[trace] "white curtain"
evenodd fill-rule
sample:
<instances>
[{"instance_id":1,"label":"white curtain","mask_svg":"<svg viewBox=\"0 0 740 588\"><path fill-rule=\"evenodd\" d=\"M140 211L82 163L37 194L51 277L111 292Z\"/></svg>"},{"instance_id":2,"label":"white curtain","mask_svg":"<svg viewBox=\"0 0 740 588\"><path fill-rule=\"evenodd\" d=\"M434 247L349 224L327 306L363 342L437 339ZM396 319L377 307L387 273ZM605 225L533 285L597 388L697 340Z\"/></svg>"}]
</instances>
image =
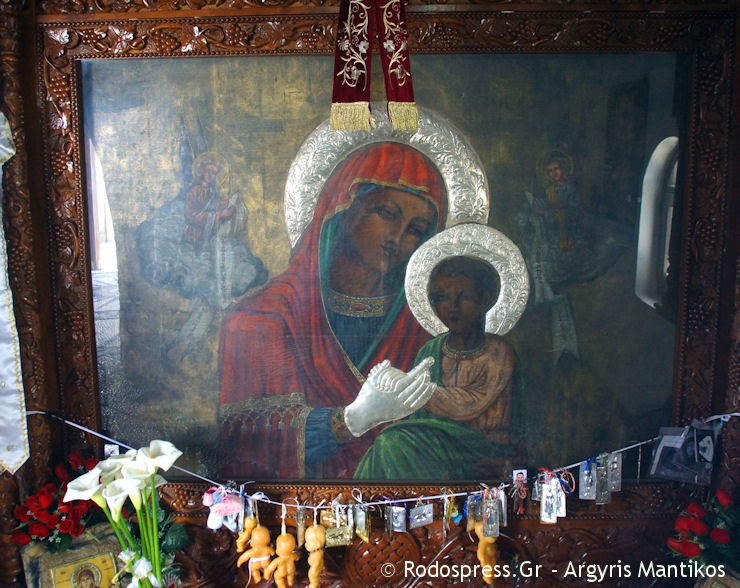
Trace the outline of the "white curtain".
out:
<instances>
[{"instance_id":1,"label":"white curtain","mask_svg":"<svg viewBox=\"0 0 740 588\"><path fill-rule=\"evenodd\" d=\"M27 460L29 453L24 394L22 381L18 337L13 310L12 294L9 285L6 243L2 220L2 207L0 207L0 299L0 470L9 470L12 474ZM16 153L7 119L0 111L0 169ZM2 182L0 182L0 201L4 200L2 190Z\"/></svg>"}]
</instances>

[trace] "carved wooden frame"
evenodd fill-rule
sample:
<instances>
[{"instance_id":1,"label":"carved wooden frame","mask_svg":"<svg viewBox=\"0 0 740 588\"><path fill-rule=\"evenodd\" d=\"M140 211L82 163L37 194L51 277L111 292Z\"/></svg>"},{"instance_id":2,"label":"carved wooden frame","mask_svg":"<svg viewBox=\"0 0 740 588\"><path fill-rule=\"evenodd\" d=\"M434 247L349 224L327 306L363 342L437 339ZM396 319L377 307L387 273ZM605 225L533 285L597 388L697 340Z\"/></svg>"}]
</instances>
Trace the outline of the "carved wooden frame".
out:
<instances>
[{"instance_id":1,"label":"carved wooden frame","mask_svg":"<svg viewBox=\"0 0 740 588\"><path fill-rule=\"evenodd\" d=\"M83 59L183 55L332 53L337 7L336 0L46 0L25 11L20 0L0 1L2 107L10 122L18 153L5 167L5 222L28 409L60 410L66 417L96 430L100 424L97 391L89 262L87 257L78 60ZM692 63L683 236L675 364L673 421L681 424L696 416L738 407L740 341L738 235L729 229L738 212L737 175L728 165L740 155L737 134L731 132L732 113L739 114L738 75L734 70L736 5L667 2L654 12L627 0L604 3L575 1L430 4L412 1L408 14L411 52L495 52L670 51L690 54ZM660 546L685 495L675 484L630 486L607 507L569 501L569 519L558 527L541 527L532 511L510 526L501 541L503 552L563 569L563 563L662 558ZM352 546L327 568L327 577L354 585L383 581L369 563L391 558L419 561L476 562L470 536L454 526L446 537L434 526L404 538L375 535L370 550ZM190 585L239 583L232 538L225 532L205 532L199 484L169 485L165 492L174 510L191 524L196 541L182 558ZM49 479L49 464L61 432L42 416L28 418L32 457L16 476L0 478L0 577L10 585L20 574L18 554L9 540L15 503ZM740 426L733 422L725 431L720 483L735 493L740 481ZM265 484L259 487L277 499L295 495L312 504L348 486ZM440 488L388 485L362 487L366 495L410 496L437 493ZM65 435L69 446L96 443L82 435ZM392 581L393 585L412 585L412 580ZM563 581L550 574L548 585Z\"/></svg>"}]
</instances>

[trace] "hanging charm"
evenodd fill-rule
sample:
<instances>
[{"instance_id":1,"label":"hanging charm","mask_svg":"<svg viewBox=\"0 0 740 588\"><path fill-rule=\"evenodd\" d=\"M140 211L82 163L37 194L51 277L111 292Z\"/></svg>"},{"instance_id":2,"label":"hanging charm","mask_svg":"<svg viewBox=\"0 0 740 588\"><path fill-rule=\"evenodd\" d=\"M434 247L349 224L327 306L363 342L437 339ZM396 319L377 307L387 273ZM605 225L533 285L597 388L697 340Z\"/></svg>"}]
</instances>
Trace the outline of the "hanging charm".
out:
<instances>
[{"instance_id":1,"label":"hanging charm","mask_svg":"<svg viewBox=\"0 0 740 588\"><path fill-rule=\"evenodd\" d=\"M354 531L353 527L350 523L346 507L338 503L341 495L333 501L333 505L331 510L324 510L321 514L321 522L325 529L325 547L345 546L351 544Z\"/></svg>"},{"instance_id":2,"label":"hanging charm","mask_svg":"<svg viewBox=\"0 0 740 588\"><path fill-rule=\"evenodd\" d=\"M391 537L393 533L393 521L392 504L386 504L383 509L384 519L384 527L385 533L387 537Z\"/></svg>"},{"instance_id":3,"label":"hanging charm","mask_svg":"<svg viewBox=\"0 0 740 588\"><path fill-rule=\"evenodd\" d=\"M423 504L420 499L414 507L409 510L409 528L413 529L433 523L433 504L429 503Z\"/></svg>"},{"instance_id":4,"label":"hanging charm","mask_svg":"<svg viewBox=\"0 0 740 588\"><path fill-rule=\"evenodd\" d=\"M566 505L567 501L565 497L573 495L575 488L575 480L573 475L569 470L565 470L556 475L559 483L560 489L558 500L557 516L560 518L566 517Z\"/></svg>"},{"instance_id":5,"label":"hanging charm","mask_svg":"<svg viewBox=\"0 0 740 588\"><path fill-rule=\"evenodd\" d=\"M240 511L237 516L237 530L240 535L244 530L244 523L247 499L246 501L245 484L240 484L239 495L242 507Z\"/></svg>"},{"instance_id":6,"label":"hanging charm","mask_svg":"<svg viewBox=\"0 0 740 588\"><path fill-rule=\"evenodd\" d=\"M474 531L475 523L476 520L475 513L477 498L474 494L467 494L466 501L464 509L465 511L467 523L466 524L466 531L470 532Z\"/></svg>"},{"instance_id":7,"label":"hanging charm","mask_svg":"<svg viewBox=\"0 0 740 588\"><path fill-rule=\"evenodd\" d=\"M596 496L596 478L595 474L596 462L595 458L590 458L584 463L580 465L579 472L579 498L583 500L595 500Z\"/></svg>"},{"instance_id":8,"label":"hanging charm","mask_svg":"<svg viewBox=\"0 0 740 588\"><path fill-rule=\"evenodd\" d=\"M340 526L335 526L325 527L325 547L330 548L338 546L345 546L350 544L352 537L348 532L348 528L345 524Z\"/></svg>"},{"instance_id":9,"label":"hanging charm","mask_svg":"<svg viewBox=\"0 0 740 588\"><path fill-rule=\"evenodd\" d=\"M354 519L355 534L365 542L369 542L369 539L371 531L371 518L368 512L369 508L363 501L362 493L359 488L355 488L351 491L351 495L357 503L351 507L352 514Z\"/></svg>"},{"instance_id":10,"label":"hanging charm","mask_svg":"<svg viewBox=\"0 0 740 588\"><path fill-rule=\"evenodd\" d=\"M607 460L609 487L610 492L620 492L622 484L622 463L623 459L621 451L616 453L612 453L608 455Z\"/></svg>"},{"instance_id":11,"label":"hanging charm","mask_svg":"<svg viewBox=\"0 0 740 588\"><path fill-rule=\"evenodd\" d=\"M555 478L548 475L548 477L541 487L540 506L540 519L541 523L549 524L553 524L557 522L558 494L560 490L560 482Z\"/></svg>"},{"instance_id":12,"label":"hanging charm","mask_svg":"<svg viewBox=\"0 0 740 588\"><path fill-rule=\"evenodd\" d=\"M597 505L603 505L611 502L611 494L609 490L608 468L605 466L597 466L596 471L595 494L595 501Z\"/></svg>"},{"instance_id":13,"label":"hanging charm","mask_svg":"<svg viewBox=\"0 0 740 588\"><path fill-rule=\"evenodd\" d=\"M368 508L363 504L357 504L353 506L355 527L355 534L365 542L369 542L369 539L371 531L371 518L368 512Z\"/></svg>"},{"instance_id":14,"label":"hanging charm","mask_svg":"<svg viewBox=\"0 0 740 588\"><path fill-rule=\"evenodd\" d=\"M299 506L296 511L295 517L296 523L296 533L297 547L302 547L305 541L305 536L307 516L306 508L302 506Z\"/></svg>"},{"instance_id":15,"label":"hanging charm","mask_svg":"<svg viewBox=\"0 0 740 588\"><path fill-rule=\"evenodd\" d=\"M443 489L444 498L443 499L443 539L447 540L446 539L448 533L450 529L450 521L452 514L451 502L450 498L447 494L446 489Z\"/></svg>"},{"instance_id":16,"label":"hanging charm","mask_svg":"<svg viewBox=\"0 0 740 588\"><path fill-rule=\"evenodd\" d=\"M454 522L455 524L459 524L463 516L458 507L455 498L452 498L451 503L450 517L450 521Z\"/></svg>"},{"instance_id":17,"label":"hanging charm","mask_svg":"<svg viewBox=\"0 0 740 588\"><path fill-rule=\"evenodd\" d=\"M542 478L542 473L538 473L533 484L532 488L531 501L541 501L542 485L543 485Z\"/></svg>"},{"instance_id":18,"label":"hanging charm","mask_svg":"<svg viewBox=\"0 0 740 588\"><path fill-rule=\"evenodd\" d=\"M526 470L519 470L514 473L514 477L512 485L509 491L509 495L513 501L513 510L514 514L521 516L525 514L524 506L528 491L526 483L527 481Z\"/></svg>"},{"instance_id":19,"label":"hanging charm","mask_svg":"<svg viewBox=\"0 0 740 588\"><path fill-rule=\"evenodd\" d=\"M500 503L497 495L497 489L491 490L487 489L484 494L483 503L483 521L482 532L484 537L499 537L499 532Z\"/></svg>"},{"instance_id":20,"label":"hanging charm","mask_svg":"<svg viewBox=\"0 0 740 588\"><path fill-rule=\"evenodd\" d=\"M203 494L202 501L204 505L209 507L209 513L206 525L210 530L217 530L223 526L235 533L238 529L238 521L240 514L244 508L243 500L241 496L230 491L223 487L212 487Z\"/></svg>"},{"instance_id":21,"label":"hanging charm","mask_svg":"<svg viewBox=\"0 0 740 588\"><path fill-rule=\"evenodd\" d=\"M500 506L499 510L500 516L500 525L504 527L508 525L507 498L504 485L502 483L498 489L498 495Z\"/></svg>"},{"instance_id":22,"label":"hanging charm","mask_svg":"<svg viewBox=\"0 0 740 588\"><path fill-rule=\"evenodd\" d=\"M406 532L406 510L404 506L396 505L386 505L386 529L390 528L390 533L399 532Z\"/></svg>"},{"instance_id":23,"label":"hanging charm","mask_svg":"<svg viewBox=\"0 0 740 588\"><path fill-rule=\"evenodd\" d=\"M564 489L563 482L559 477L556 477L557 485L555 486L556 490L556 518L566 518L566 493Z\"/></svg>"}]
</instances>

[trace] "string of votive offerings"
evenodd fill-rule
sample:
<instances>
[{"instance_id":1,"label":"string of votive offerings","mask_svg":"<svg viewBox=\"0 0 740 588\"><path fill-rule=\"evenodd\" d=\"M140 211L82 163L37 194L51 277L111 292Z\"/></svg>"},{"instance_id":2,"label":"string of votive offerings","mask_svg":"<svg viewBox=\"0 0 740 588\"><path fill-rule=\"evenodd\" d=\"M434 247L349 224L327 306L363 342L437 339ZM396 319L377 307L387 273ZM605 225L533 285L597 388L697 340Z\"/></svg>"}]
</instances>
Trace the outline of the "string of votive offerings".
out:
<instances>
[{"instance_id":1,"label":"string of votive offerings","mask_svg":"<svg viewBox=\"0 0 740 588\"><path fill-rule=\"evenodd\" d=\"M246 489L252 482L241 484L216 482L184 468L171 466L181 472L212 485L202 496L202 503L210 509L206 527L214 530L224 527L237 534L238 567L247 562L251 579L257 582L274 574L277 585L292 585L291 572L298 557L295 549L305 546L308 553L310 586L318 586L318 578L323 565L323 548L350 545L355 535L369 542L372 512L381 513L387 535L432 524L435 519L434 502L440 502L444 535L449 531L451 522L458 524L465 516L467 532L476 532L479 542L478 557L483 566L495 562L495 543L501 528L509 522L507 503L511 499L513 515L523 515L526 499L539 502L540 522L553 525L566 515L566 497L576 495L583 500L592 500L598 505L609 504L612 493L622 491L622 459L625 451L638 450L637 479L641 477L642 451L645 446L654 445L649 472L651 476L709 485L714 459L714 449L724 424L740 413L734 412L695 420L685 427L662 428L656 437L554 469L540 468L532 481L525 470L514 470L511 481L493 485L478 482L480 489L460 492L447 491L444 487L437 495L391 498L382 496L380 500L365 500L359 488L341 492L330 502L324 500L317 504L299 504L296 498L286 502L272 500L262 492L249 493ZM259 502L280 508L281 532L272 548L269 530L259 520ZM115 445L131 450L130 446L52 413L30 410L27 414L46 414ZM290 508L295 522L295 537L286 531L286 520ZM578 469L578 484L574 472ZM461 498L462 510L457 504Z\"/></svg>"}]
</instances>

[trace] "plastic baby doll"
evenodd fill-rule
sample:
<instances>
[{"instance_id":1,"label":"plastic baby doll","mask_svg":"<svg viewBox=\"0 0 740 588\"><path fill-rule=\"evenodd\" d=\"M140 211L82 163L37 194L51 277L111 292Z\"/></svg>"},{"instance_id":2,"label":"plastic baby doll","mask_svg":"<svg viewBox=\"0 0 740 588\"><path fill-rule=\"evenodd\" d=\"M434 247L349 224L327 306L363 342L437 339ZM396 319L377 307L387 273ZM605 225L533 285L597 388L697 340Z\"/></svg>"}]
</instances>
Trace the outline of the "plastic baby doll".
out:
<instances>
[{"instance_id":1,"label":"plastic baby doll","mask_svg":"<svg viewBox=\"0 0 740 588\"><path fill-rule=\"evenodd\" d=\"M251 537L252 531L256 528L257 524L257 520L252 517L245 517L244 522L244 527L242 532L238 536L236 542L237 552L240 553L244 551Z\"/></svg>"},{"instance_id":2,"label":"plastic baby doll","mask_svg":"<svg viewBox=\"0 0 740 588\"><path fill-rule=\"evenodd\" d=\"M269 530L265 527L259 525L254 528L251 537L251 548L240 555L237 561L237 567L239 567L246 561L248 561L249 570L253 581L258 582L262 580L262 570L264 570L269 566L271 556L275 554L275 550L270 545L270 539Z\"/></svg>"},{"instance_id":3,"label":"plastic baby doll","mask_svg":"<svg viewBox=\"0 0 740 588\"><path fill-rule=\"evenodd\" d=\"M474 526L475 532L479 539L477 551L477 556L481 566L488 566L483 575L484 580L488 585L493 584L493 570L497 560L498 551L496 545L497 537L487 537L483 535L483 521L476 521Z\"/></svg>"},{"instance_id":4,"label":"plastic baby doll","mask_svg":"<svg viewBox=\"0 0 740 588\"><path fill-rule=\"evenodd\" d=\"M295 563L299 556L293 551L296 546L296 540L291 534L283 533L277 537L275 547L277 557L271 561L265 572L266 577L274 573L274 581L278 588L284 588L287 586L293 586L296 568Z\"/></svg>"},{"instance_id":5,"label":"plastic baby doll","mask_svg":"<svg viewBox=\"0 0 740 588\"><path fill-rule=\"evenodd\" d=\"M305 531L305 545L306 549L309 553L308 561L309 567L308 575L310 588L318 588L321 572L324 566L325 528L320 525L313 525Z\"/></svg>"}]
</instances>

